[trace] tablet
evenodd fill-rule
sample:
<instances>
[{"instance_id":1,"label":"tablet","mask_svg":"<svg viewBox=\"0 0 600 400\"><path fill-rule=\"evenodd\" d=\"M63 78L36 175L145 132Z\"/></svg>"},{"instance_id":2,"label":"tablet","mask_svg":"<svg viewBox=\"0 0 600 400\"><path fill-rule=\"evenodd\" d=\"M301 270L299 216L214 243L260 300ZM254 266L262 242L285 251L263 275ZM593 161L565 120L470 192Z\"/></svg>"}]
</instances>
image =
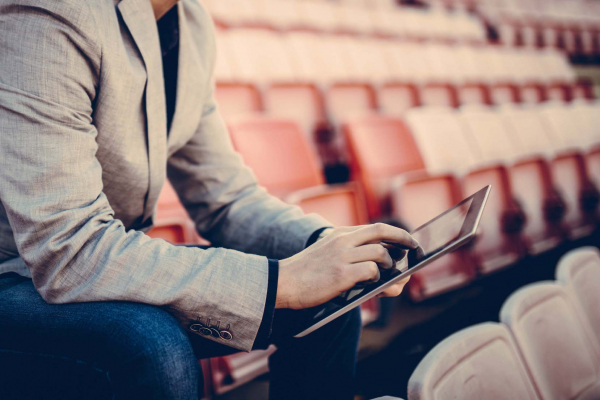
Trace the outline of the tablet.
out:
<instances>
[{"instance_id":1,"label":"tablet","mask_svg":"<svg viewBox=\"0 0 600 400\"><path fill-rule=\"evenodd\" d=\"M410 250L405 258L397 263L395 268L388 270L382 270L381 279L377 282L349 290L342 295L322 305L306 310L309 312L303 330L294 337L303 337L380 293L391 286L425 267L433 261L467 243L474 237L490 191L492 186L487 186L445 212L410 233L419 243L420 247L416 250Z\"/></svg>"}]
</instances>

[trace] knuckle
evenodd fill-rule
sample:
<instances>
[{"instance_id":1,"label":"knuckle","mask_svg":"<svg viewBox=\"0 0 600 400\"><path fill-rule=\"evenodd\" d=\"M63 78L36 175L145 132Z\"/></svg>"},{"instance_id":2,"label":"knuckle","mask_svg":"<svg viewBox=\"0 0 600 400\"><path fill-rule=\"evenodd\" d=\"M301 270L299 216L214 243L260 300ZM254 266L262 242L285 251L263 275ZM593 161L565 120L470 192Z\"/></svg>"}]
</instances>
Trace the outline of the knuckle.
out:
<instances>
[{"instance_id":1,"label":"knuckle","mask_svg":"<svg viewBox=\"0 0 600 400\"><path fill-rule=\"evenodd\" d=\"M380 245L376 245L376 255L378 258L382 260L386 260L389 254L387 250L382 246Z\"/></svg>"},{"instance_id":2,"label":"knuckle","mask_svg":"<svg viewBox=\"0 0 600 400\"><path fill-rule=\"evenodd\" d=\"M373 226L376 233L381 234L383 234L386 230L387 226L383 223L379 222L380 223L375 223Z\"/></svg>"},{"instance_id":3,"label":"knuckle","mask_svg":"<svg viewBox=\"0 0 600 400\"><path fill-rule=\"evenodd\" d=\"M379 274L379 270L378 265L374 262L369 262L368 264L368 268L369 274L373 277L377 276Z\"/></svg>"}]
</instances>

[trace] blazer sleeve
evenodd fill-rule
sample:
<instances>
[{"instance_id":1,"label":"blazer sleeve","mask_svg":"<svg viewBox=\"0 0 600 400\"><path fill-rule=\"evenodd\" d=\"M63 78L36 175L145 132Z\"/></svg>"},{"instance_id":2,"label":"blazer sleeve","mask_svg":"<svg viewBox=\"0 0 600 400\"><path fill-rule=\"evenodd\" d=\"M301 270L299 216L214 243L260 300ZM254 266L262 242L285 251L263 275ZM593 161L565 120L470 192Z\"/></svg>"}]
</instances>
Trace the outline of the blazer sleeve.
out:
<instances>
[{"instance_id":1,"label":"blazer sleeve","mask_svg":"<svg viewBox=\"0 0 600 400\"><path fill-rule=\"evenodd\" d=\"M197 5L204 29L199 36L209 42L205 56L209 58L207 82L206 86L210 88L204 102L202 119L190 141L169 158L167 173L170 181L194 222L199 233L213 244L281 260L303 251L312 233L319 229L331 226L329 222L315 214L305 215L298 207L289 205L270 195L258 184L254 175L234 150L214 97L213 73L216 55L214 32L210 17Z\"/></svg>"},{"instance_id":2,"label":"blazer sleeve","mask_svg":"<svg viewBox=\"0 0 600 400\"><path fill-rule=\"evenodd\" d=\"M96 157L98 133L93 124L93 113L101 63L101 49L93 16L83 1L60 1L14 0L0 4L0 166L0 199L6 211L20 256L27 265L39 294L49 303L108 301L130 301L165 307L189 330L197 318L229 327L233 339L208 338L247 352L252 348L264 311L268 280L268 258L225 249L204 250L173 246L162 240L150 238L142 232L125 229L122 222L117 219L103 191L102 168ZM234 185L237 193L256 190L250 184ZM210 117L201 130L212 129L216 123ZM227 163L232 179L236 174ZM223 197L232 192L222 189ZM219 193L211 191L212 196L218 197Z\"/></svg>"}]
</instances>

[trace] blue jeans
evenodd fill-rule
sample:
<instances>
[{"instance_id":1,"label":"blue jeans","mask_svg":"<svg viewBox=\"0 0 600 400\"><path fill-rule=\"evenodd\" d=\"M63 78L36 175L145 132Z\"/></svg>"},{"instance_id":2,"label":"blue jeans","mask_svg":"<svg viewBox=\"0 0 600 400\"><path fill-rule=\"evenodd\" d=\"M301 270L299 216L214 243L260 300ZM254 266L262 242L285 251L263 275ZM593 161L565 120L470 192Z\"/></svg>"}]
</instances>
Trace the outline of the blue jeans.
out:
<instances>
[{"instance_id":1,"label":"blue jeans","mask_svg":"<svg viewBox=\"0 0 600 400\"><path fill-rule=\"evenodd\" d=\"M194 400L201 397L203 390L202 371L197 359L232 354L235 350L220 344L186 332L171 315L161 308L136 303L118 302L83 303L60 305L48 305L39 295L30 280L12 274L0 276L0 399L51 399L169 399ZM291 338L303 311L277 310L274 321L272 339L279 349L270 359L270 399L352 399L357 349L360 332L360 315L357 309L301 339Z\"/></svg>"}]
</instances>

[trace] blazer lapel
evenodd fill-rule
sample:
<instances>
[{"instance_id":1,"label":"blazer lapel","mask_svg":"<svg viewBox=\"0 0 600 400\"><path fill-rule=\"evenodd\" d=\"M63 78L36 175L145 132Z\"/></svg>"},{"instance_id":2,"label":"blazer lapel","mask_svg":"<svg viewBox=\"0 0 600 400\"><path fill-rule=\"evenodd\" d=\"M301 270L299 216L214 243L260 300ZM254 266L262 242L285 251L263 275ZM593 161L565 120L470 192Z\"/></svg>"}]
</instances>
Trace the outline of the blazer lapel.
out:
<instances>
[{"instance_id":1,"label":"blazer lapel","mask_svg":"<svg viewBox=\"0 0 600 400\"><path fill-rule=\"evenodd\" d=\"M147 73L147 78L145 98L147 129L147 141L149 161L149 190L146 200L144 212L144 222L152 217L155 205L166 178L166 143L167 139L166 124L166 112L161 50L156 22L150 0L122 0L118 5L119 11L141 54Z\"/></svg>"},{"instance_id":2,"label":"blazer lapel","mask_svg":"<svg viewBox=\"0 0 600 400\"><path fill-rule=\"evenodd\" d=\"M205 91L203 77L207 76L199 57L198 51L195 45L186 20L185 11L183 2L178 2L177 6L179 15L179 50L178 73L176 99L176 107L168 139L169 153L183 146L186 141L192 136L199 123L202 111L202 96Z\"/></svg>"}]
</instances>

